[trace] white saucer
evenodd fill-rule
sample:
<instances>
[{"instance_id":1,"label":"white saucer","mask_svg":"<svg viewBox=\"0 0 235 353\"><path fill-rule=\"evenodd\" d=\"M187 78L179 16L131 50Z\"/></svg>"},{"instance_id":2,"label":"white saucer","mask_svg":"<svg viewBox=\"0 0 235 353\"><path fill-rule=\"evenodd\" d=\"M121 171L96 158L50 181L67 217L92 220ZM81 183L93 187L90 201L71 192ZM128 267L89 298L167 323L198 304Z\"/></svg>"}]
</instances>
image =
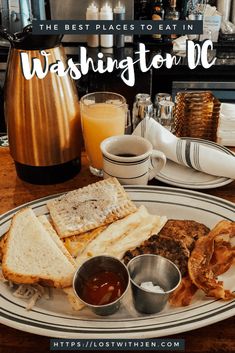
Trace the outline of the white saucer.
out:
<instances>
[{"instance_id":1,"label":"white saucer","mask_svg":"<svg viewBox=\"0 0 235 353\"><path fill-rule=\"evenodd\" d=\"M168 159L166 165L156 177L156 179L167 184L183 188L196 189L208 189L220 187L228 184L234 181L232 179L224 177L219 177L197 171L191 168L184 166L178 164ZM211 141L204 140L195 138L187 138L187 139L195 142L199 142L204 145L209 146L215 149L222 151L227 154L233 155L235 157L234 153L225 147ZM185 137L181 139L186 139Z\"/></svg>"}]
</instances>

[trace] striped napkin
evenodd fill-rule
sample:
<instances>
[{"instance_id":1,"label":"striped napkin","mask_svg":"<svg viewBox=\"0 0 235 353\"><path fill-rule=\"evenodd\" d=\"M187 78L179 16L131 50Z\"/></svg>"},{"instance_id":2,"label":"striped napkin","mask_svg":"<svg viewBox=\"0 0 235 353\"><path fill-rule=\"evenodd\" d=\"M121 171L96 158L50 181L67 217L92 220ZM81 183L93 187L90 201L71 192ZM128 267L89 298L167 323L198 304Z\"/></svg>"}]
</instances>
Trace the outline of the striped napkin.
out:
<instances>
[{"instance_id":1,"label":"striped napkin","mask_svg":"<svg viewBox=\"0 0 235 353\"><path fill-rule=\"evenodd\" d=\"M152 144L154 149L160 150L165 154L167 158L177 163L197 170L208 174L235 179L235 156L229 155L212 147L203 145L199 142L195 142L190 140L178 138L152 118L146 118L137 126L133 133L134 135L138 135L147 138ZM143 126L145 126L145 132L143 136Z\"/></svg>"}]
</instances>

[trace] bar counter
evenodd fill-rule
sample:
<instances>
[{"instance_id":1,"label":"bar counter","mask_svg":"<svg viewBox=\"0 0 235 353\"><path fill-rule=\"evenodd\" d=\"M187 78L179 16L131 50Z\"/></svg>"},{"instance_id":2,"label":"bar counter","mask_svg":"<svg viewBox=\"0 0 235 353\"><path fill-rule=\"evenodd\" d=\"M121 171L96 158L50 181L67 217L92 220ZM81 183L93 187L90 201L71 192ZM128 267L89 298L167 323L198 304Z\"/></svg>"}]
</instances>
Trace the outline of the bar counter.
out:
<instances>
[{"instance_id":1,"label":"bar counter","mask_svg":"<svg viewBox=\"0 0 235 353\"><path fill-rule=\"evenodd\" d=\"M25 203L42 197L61 192L65 192L88 184L99 180L90 174L85 153L82 156L82 170L75 178L67 182L61 184L45 186L41 186L28 184L18 179L15 172L14 163L10 156L8 148L0 147L0 189L1 193L0 214ZM217 353L225 352L230 353L235 352L235 342L234 338L235 326L235 319L231 318L206 327L170 336L169 338L176 338L185 339L185 352L198 353ZM0 351L3 353L40 353L49 351L49 338L19 331L1 324L0 329ZM220 197L235 203L235 181L226 186L217 189L205 190L203 192ZM165 185L157 181L155 181L150 184Z\"/></svg>"}]
</instances>

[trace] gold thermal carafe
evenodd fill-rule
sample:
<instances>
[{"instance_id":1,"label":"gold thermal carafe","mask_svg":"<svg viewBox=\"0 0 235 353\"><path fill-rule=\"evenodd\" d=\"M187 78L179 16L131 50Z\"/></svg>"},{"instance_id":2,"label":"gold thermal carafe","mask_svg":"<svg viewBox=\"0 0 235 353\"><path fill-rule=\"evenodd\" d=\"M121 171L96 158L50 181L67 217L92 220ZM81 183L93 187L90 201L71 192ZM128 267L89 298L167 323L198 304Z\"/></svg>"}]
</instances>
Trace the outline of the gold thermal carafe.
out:
<instances>
[{"instance_id":1,"label":"gold thermal carafe","mask_svg":"<svg viewBox=\"0 0 235 353\"><path fill-rule=\"evenodd\" d=\"M36 36L31 34L31 29L27 28L19 35L14 37L1 30L1 34L11 42L5 85L5 111L11 155L14 159L18 176L25 181L38 184L50 184L64 181L76 175L80 171L81 157L81 138L82 140L80 117L79 102L75 84L68 74L61 76L49 71L44 78L39 78L35 75L27 81L22 72L21 52L27 53L29 62L32 63L32 58L39 58L43 68L45 57L41 54L41 50L47 51L49 64L53 64L58 61L63 63L65 69L67 59L63 48L60 44L62 37L54 36Z\"/></svg>"}]
</instances>

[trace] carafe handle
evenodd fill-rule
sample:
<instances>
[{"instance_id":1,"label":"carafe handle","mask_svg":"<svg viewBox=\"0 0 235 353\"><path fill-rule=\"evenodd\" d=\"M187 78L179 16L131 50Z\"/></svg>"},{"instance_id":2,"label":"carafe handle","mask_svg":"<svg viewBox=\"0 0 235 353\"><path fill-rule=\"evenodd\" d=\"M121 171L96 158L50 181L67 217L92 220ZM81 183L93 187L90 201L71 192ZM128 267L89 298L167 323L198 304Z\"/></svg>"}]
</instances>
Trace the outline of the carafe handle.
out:
<instances>
[{"instance_id":1,"label":"carafe handle","mask_svg":"<svg viewBox=\"0 0 235 353\"><path fill-rule=\"evenodd\" d=\"M0 27L0 37L1 37L6 40L7 40L12 44L13 44L15 39L14 34L9 33L5 27L1 26Z\"/></svg>"}]
</instances>

